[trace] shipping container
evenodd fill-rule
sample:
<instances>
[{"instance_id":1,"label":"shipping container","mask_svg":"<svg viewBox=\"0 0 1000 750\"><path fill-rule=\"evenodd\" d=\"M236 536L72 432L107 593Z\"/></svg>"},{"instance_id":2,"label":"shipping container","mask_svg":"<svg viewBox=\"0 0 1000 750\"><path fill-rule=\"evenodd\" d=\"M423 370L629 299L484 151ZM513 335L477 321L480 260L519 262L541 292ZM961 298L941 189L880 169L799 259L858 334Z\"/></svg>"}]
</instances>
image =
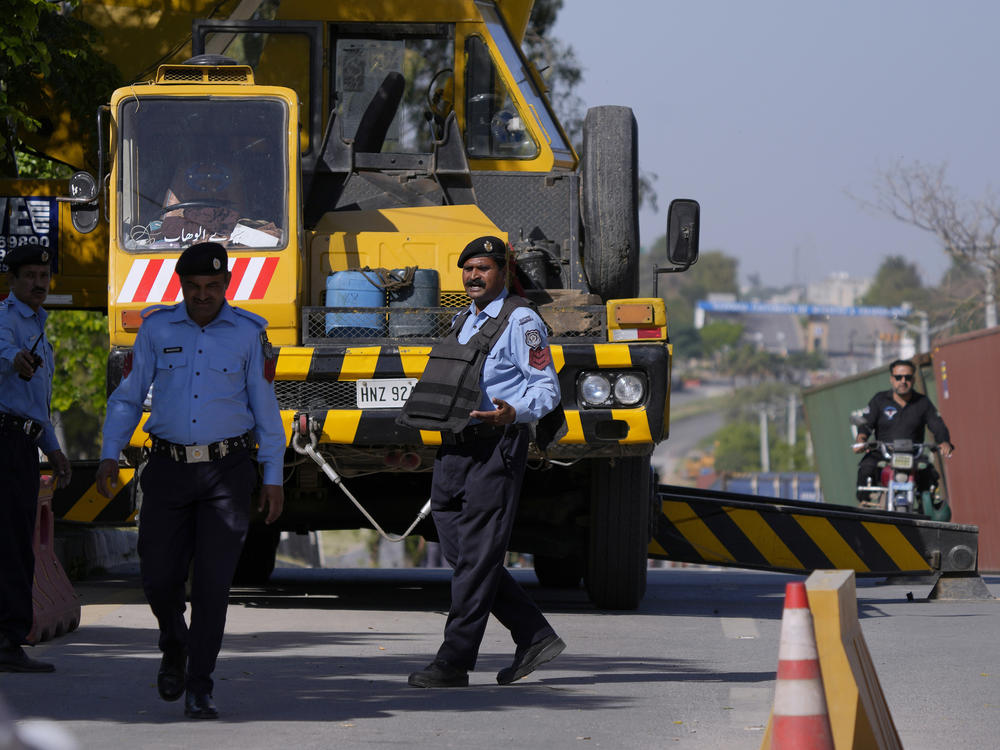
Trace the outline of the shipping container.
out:
<instances>
[{"instance_id":1,"label":"shipping container","mask_svg":"<svg viewBox=\"0 0 1000 750\"><path fill-rule=\"evenodd\" d=\"M772 498L817 502L823 502L818 475L814 473L800 472L778 473L774 472L734 473L724 472L715 476L709 488L715 490Z\"/></svg>"},{"instance_id":2,"label":"shipping container","mask_svg":"<svg viewBox=\"0 0 1000 750\"><path fill-rule=\"evenodd\" d=\"M946 461L953 522L979 526L979 571L994 572L1000 570L1000 428L1000 398L993 376L1000 371L1000 328L991 328L938 341L932 352L935 389L939 410L949 428L955 450L952 458Z\"/></svg>"}]
</instances>

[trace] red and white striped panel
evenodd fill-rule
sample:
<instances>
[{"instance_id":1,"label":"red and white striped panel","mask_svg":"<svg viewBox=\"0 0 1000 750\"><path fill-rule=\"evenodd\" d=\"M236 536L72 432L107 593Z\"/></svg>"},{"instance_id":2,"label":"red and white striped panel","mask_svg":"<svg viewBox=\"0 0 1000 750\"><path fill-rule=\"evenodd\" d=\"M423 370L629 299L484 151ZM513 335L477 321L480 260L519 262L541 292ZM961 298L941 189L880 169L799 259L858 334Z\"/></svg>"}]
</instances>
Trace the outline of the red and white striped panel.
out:
<instances>
[{"instance_id":1,"label":"red and white striped panel","mask_svg":"<svg viewBox=\"0 0 1000 750\"><path fill-rule=\"evenodd\" d=\"M174 272L177 259L135 259L117 298L117 303L168 303L180 301L182 297L179 277ZM229 258L229 267L232 277L226 295L227 300L258 300L264 298L279 260L278 256L259 256L250 258Z\"/></svg>"}]
</instances>

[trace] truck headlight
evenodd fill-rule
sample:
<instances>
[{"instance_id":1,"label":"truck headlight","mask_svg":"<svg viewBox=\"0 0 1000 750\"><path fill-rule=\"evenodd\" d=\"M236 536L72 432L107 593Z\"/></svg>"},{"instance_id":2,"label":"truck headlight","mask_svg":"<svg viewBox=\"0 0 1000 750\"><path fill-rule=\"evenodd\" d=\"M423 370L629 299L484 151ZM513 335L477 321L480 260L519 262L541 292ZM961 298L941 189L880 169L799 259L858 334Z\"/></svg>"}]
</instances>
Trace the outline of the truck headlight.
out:
<instances>
[{"instance_id":1,"label":"truck headlight","mask_svg":"<svg viewBox=\"0 0 1000 750\"><path fill-rule=\"evenodd\" d=\"M604 404L608 399L611 393L611 384L609 380L604 374L592 373L585 376L580 383L580 395L586 405L593 406Z\"/></svg>"},{"instance_id":2,"label":"truck headlight","mask_svg":"<svg viewBox=\"0 0 1000 750\"><path fill-rule=\"evenodd\" d=\"M643 400L644 394L644 386L643 379L635 374L629 373L625 373L618 376L614 384L614 393L615 399L623 405L628 406L632 406Z\"/></svg>"},{"instance_id":3,"label":"truck headlight","mask_svg":"<svg viewBox=\"0 0 1000 750\"><path fill-rule=\"evenodd\" d=\"M577 380L577 400L583 408L636 408L641 406L647 397L647 375L640 371L620 371L602 370L598 371L580 373Z\"/></svg>"}]
</instances>

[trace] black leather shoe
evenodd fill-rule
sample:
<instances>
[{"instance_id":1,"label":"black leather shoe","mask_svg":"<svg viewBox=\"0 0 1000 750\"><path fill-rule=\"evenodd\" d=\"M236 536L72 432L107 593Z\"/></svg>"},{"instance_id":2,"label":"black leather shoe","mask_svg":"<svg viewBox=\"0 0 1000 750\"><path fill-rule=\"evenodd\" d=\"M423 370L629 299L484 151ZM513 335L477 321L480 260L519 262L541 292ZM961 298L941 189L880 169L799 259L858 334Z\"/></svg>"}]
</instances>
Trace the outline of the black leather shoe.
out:
<instances>
[{"instance_id":1,"label":"black leather shoe","mask_svg":"<svg viewBox=\"0 0 1000 750\"><path fill-rule=\"evenodd\" d=\"M186 660L186 651L182 648L173 648L164 651L157 676L157 686L160 697L166 701L176 701L183 695L184 691Z\"/></svg>"},{"instance_id":2,"label":"black leather shoe","mask_svg":"<svg viewBox=\"0 0 1000 750\"><path fill-rule=\"evenodd\" d=\"M207 693L198 693L191 691L187 691L185 698L185 716L194 719L218 719L218 711L211 694Z\"/></svg>"},{"instance_id":3,"label":"black leather shoe","mask_svg":"<svg viewBox=\"0 0 1000 750\"><path fill-rule=\"evenodd\" d=\"M56 670L53 664L36 660L29 657L21 646L8 646L0 648L0 672L48 673Z\"/></svg>"},{"instance_id":4,"label":"black leather shoe","mask_svg":"<svg viewBox=\"0 0 1000 750\"><path fill-rule=\"evenodd\" d=\"M436 659L423 670L409 674L408 685L425 688L432 687L466 687L469 683L467 670L457 668L440 659Z\"/></svg>"},{"instance_id":5,"label":"black leather shoe","mask_svg":"<svg viewBox=\"0 0 1000 750\"><path fill-rule=\"evenodd\" d=\"M557 657L565 648L565 643L557 635L553 634L522 651L517 652L511 666L500 671L497 675L497 682L501 685L510 684L526 676L542 665Z\"/></svg>"}]
</instances>

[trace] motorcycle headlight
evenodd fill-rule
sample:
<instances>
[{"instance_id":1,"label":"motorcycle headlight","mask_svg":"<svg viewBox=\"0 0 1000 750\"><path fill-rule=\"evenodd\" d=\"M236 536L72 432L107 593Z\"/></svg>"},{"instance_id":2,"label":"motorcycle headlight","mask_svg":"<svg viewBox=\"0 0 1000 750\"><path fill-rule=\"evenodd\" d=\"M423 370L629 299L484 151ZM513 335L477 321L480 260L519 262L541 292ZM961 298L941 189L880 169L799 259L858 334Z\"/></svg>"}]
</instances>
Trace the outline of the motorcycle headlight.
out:
<instances>
[{"instance_id":1,"label":"motorcycle headlight","mask_svg":"<svg viewBox=\"0 0 1000 750\"><path fill-rule=\"evenodd\" d=\"M908 453L895 453L892 458L892 467L899 469L908 469L912 468L914 459L913 455Z\"/></svg>"},{"instance_id":2,"label":"motorcycle headlight","mask_svg":"<svg viewBox=\"0 0 1000 750\"><path fill-rule=\"evenodd\" d=\"M634 374L626 373L619 376L614 383L614 395L617 401L626 406L631 406L640 402L644 396L644 386L642 378Z\"/></svg>"},{"instance_id":3,"label":"motorcycle headlight","mask_svg":"<svg viewBox=\"0 0 1000 750\"><path fill-rule=\"evenodd\" d=\"M591 373L584 377L580 383L580 393L581 397L587 405L597 405L605 403L608 399L611 393L611 384L607 377L601 374Z\"/></svg>"}]
</instances>

